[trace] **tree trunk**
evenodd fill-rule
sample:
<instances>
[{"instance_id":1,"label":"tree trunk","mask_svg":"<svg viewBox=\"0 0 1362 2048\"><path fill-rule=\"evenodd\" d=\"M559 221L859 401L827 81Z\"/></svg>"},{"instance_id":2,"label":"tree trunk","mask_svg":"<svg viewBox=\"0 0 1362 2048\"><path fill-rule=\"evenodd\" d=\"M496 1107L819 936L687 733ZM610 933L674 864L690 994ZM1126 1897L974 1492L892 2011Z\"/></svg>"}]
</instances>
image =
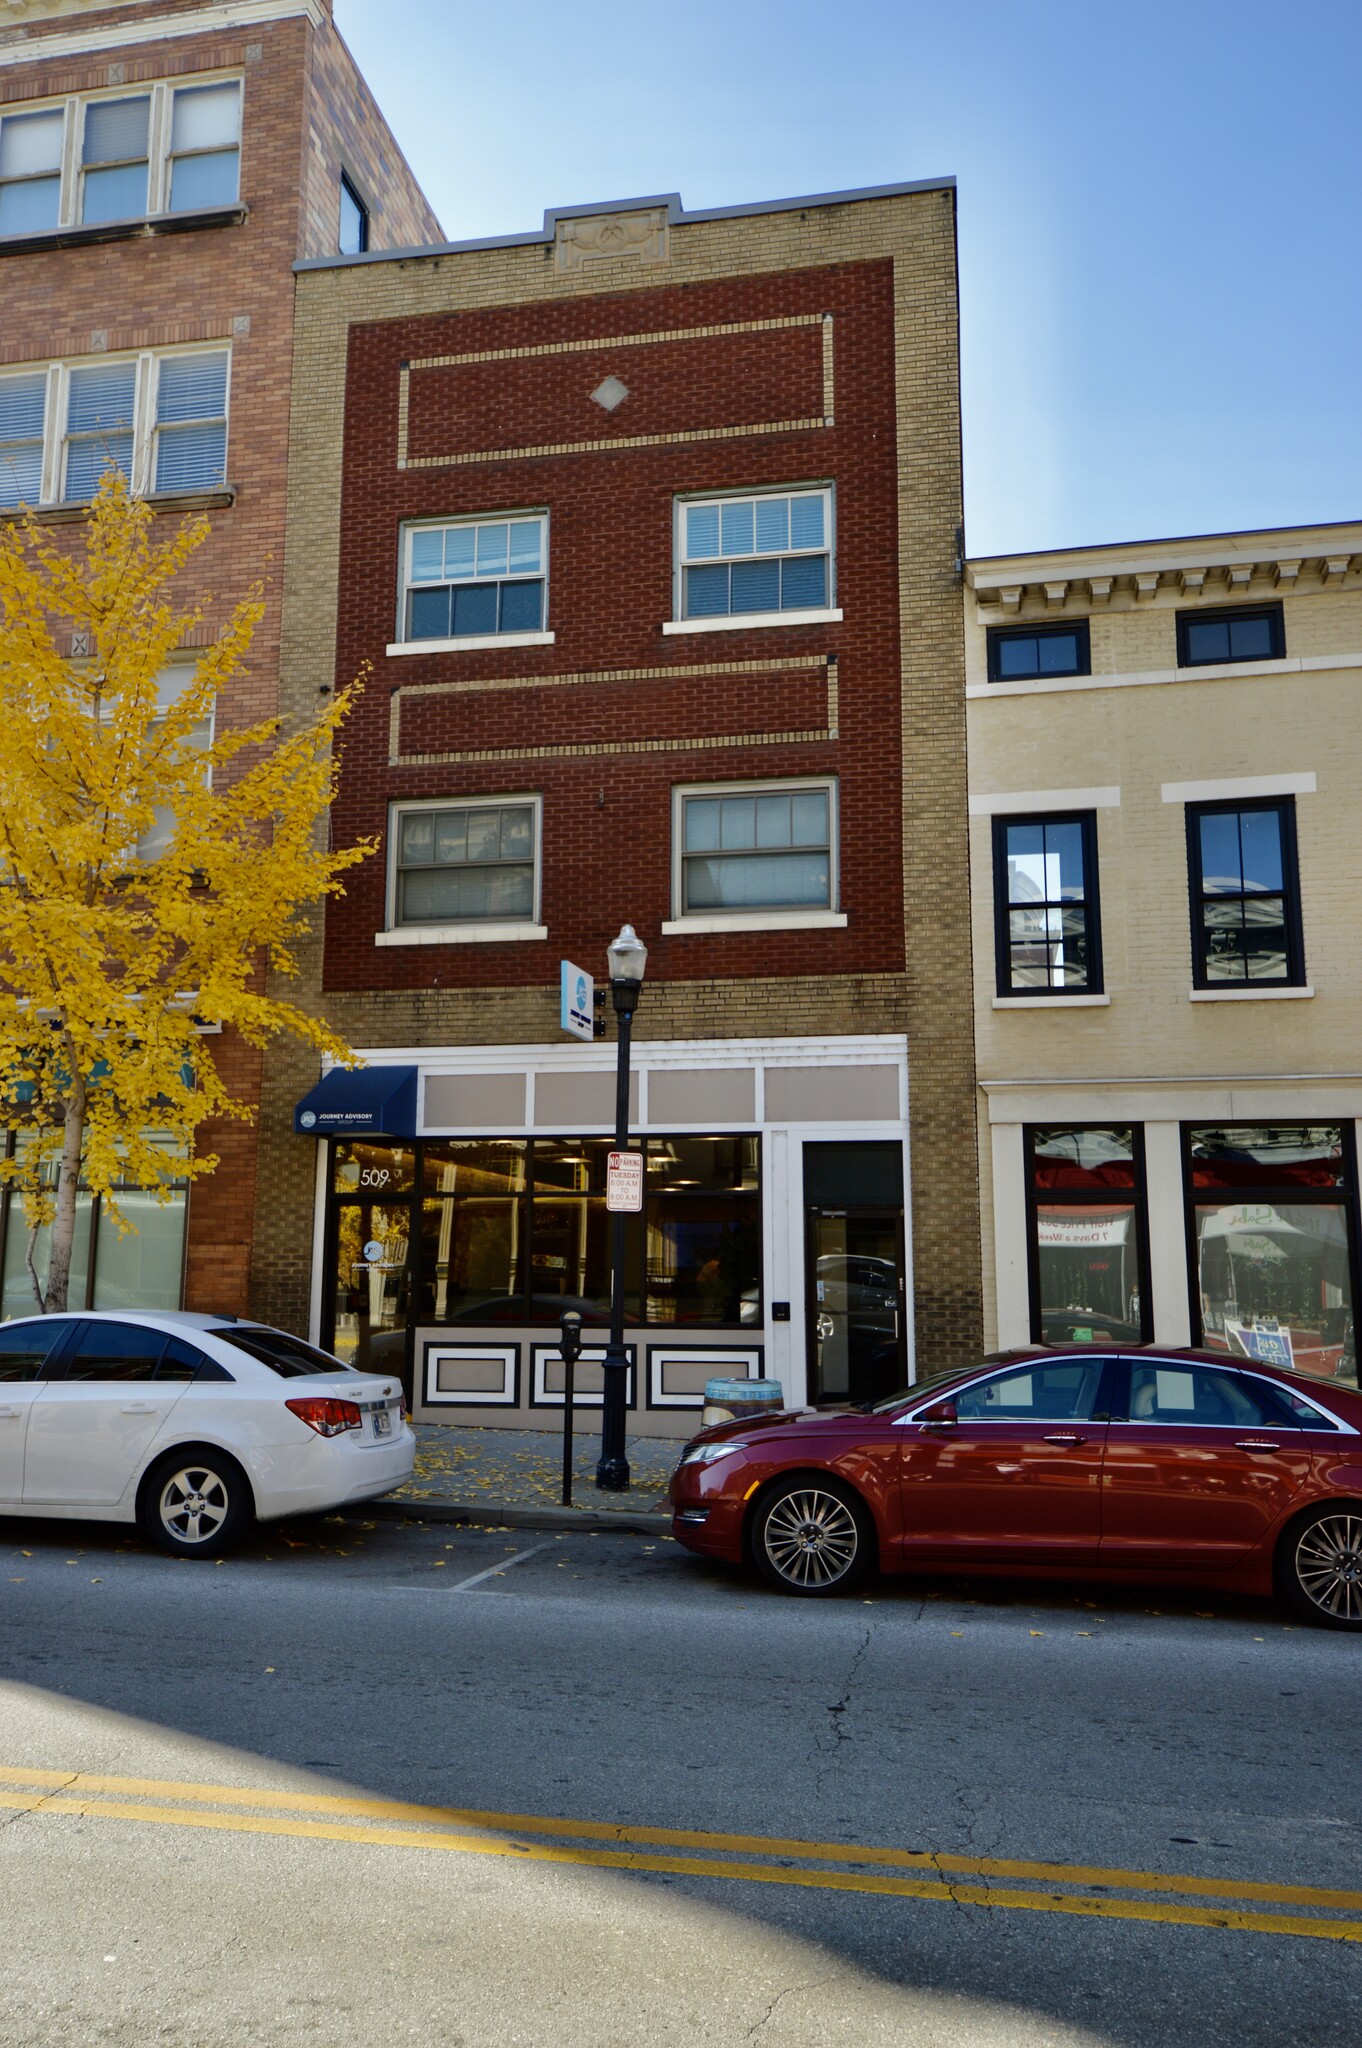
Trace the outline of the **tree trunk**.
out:
<instances>
[{"instance_id":1,"label":"tree trunk","mask_svg":"<svg viewBox=\"0 0 1362 2048\"><path fill-rule=\"evenodd\" d=\"M44 1313L66 1312L76 1219L86 1105L85 1078L73 1072L63 1132L63 1143L58 1172L55 1213L51 1233L48 1277ZM67 1058L75 1063L68 1044Z\"/></svg>"}]
</instances>

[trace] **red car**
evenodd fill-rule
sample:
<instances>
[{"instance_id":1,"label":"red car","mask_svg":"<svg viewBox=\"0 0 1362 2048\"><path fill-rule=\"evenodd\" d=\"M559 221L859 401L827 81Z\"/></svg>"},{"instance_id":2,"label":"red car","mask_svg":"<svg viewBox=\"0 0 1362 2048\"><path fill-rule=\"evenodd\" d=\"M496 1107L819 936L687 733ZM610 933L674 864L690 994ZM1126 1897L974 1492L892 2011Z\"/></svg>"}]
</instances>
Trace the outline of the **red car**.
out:
<instances>
[{"instance_id":1,"label":"red car","mask_svg":"<svg viewBox=\"0 0 1362 2048\"><path fill-rule=\"evenodd\" d=\"M705 1430L686 1447L672 1480L673 1532L688 1550L734 1563L751 1561L779 1589L813 1596L845 1592L876 1565L888 1572L946 1571L1212 1586L1252 1594L1283 1593L1311 1622L1362 1631L1362 1392L1202 1351L1083 1347L1005 1354L918 1386L868 1412L770 1414Z\"/></svg>"}]
</instances>

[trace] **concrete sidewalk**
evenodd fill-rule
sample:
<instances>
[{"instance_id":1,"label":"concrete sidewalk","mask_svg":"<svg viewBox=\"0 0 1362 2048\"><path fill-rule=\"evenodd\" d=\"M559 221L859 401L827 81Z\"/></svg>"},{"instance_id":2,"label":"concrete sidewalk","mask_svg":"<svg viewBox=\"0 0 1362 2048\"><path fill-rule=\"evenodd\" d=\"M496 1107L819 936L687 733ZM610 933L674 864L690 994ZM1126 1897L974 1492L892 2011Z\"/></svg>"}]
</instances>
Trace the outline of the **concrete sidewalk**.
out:
<instances>
[{"instance_id":1,"label":"concrete sidewalk","mask_svg":"<svg viewBox=\"0 0 1362 2048\"><path fill-rule=\"evenodd\" d=\"M417 1442L416 1471L410 1484L380 1502L365 1504L364 1513L389 1518L485 1524L558 1530L571 1527L666 1533L671 1525L665 1490L683 1445L676 1439L634 1438L626 1443L633 1484L626 1494L600 1493L593 1484L599 1449L599 1416L579 1417L574 1449L573 1506L562 1507L562 1431L521 1430L453 1425L413 1424Z\"/></svg>"}]
</instances>

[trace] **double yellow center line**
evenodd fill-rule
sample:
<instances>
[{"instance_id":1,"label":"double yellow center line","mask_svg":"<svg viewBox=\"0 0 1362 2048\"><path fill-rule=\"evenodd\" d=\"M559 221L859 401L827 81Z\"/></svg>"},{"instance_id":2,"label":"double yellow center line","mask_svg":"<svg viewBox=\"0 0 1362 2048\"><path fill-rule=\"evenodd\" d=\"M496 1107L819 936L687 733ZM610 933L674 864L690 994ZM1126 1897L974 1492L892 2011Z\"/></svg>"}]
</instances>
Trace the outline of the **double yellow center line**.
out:
<instances>
[{"instance_id":1,"label":"double yellow center line","mask_svg":"<svg viewBox=\"0 0 1362 2048\"><path fill-rule=\"evenodd\" d=\"M0 1765L0 1810L468 1855L647 1874L677 1875L1019 1910L1362 1942L1362 1893L1094 1866L957 1856L929 1851L652 1827L419 1805L390 1800L292 1791L262 1786L225 1786Z\"/></svg>"}]
</instances>

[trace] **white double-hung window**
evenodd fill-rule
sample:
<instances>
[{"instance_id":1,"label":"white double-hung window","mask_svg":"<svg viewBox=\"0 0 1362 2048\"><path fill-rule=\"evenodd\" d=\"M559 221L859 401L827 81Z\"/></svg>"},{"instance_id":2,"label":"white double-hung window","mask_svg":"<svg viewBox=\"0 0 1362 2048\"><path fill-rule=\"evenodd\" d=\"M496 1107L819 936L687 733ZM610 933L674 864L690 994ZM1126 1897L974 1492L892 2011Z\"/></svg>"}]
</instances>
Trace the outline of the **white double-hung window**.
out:
<instances>
[{"instance_id":1,"label":"white double-hung window","mask_svg":"<svg viewBox=\"0 0 1362 2048\"><path fill-rule=\"evenodd\" d=\"M440 943L464 940L544 937L538 922L540 885L540 798L533 794L486 798L426 801L394 805L389 822L389 928L377 937L380 944Z\"/></svg>"},{"instance_id":2,"label":"white double-hung window","mask_svg":"<svg viewBox=\"0 0 1362 2048\"><path fill-rule=\"evenodd\" d=\"M119 468L139 494L210 492L225 488L230 351L220 348L183 351L152 351L33 366L0 373L0 510L89 501L107 467Z\"/></svg>"},{"instance_id":3,"label":"white double-hung window","mask_svg":"<svg viewBox=\"0 0 1362 2048\"><path fill-rule=\"evenodd\" d=\"M238 198L242 95L240 79L216 77L183 84L156 83L139 92L72 96L0 116L0 238L137 221L160 215L209 211L235 205Z\"/></svg>"},{"instance_id":4,"label":"white double-hung window","mask_svg":"<svg viewBox=\"0 0 1362 2048\"><path fill-rule=\"evenodd\" d=\"M789 623L828 618L834 603L833 491L829 486L757 494L678 500L676 511L677 540L675 630L720 623Z\"/></svg>"},{"instance_id":5,"label":"white double-hung window","mask_svg":"<svg viewBox=\"0 0 1362 2048\"><path fill-rule=\"evenodd\" d=\"M391 651L400 652L412 644L485 642L507 637L545 639L547 583L548 515L541 512L522 512L495 517L415 525L403 529L399 640Z\"/></svg>"},{"instance_id":6,"label":"white double-hung window","mask_svg":"<svg viewBox=\"0 0 1362 2048\"><path fill-rule=\"evenodd\" d=\"M834 778L679 787L674 792L674 919L665 929L778 928L784 926L846 924L838 908L837 831L837 784Z\"/></svg>"}]
</instances>

